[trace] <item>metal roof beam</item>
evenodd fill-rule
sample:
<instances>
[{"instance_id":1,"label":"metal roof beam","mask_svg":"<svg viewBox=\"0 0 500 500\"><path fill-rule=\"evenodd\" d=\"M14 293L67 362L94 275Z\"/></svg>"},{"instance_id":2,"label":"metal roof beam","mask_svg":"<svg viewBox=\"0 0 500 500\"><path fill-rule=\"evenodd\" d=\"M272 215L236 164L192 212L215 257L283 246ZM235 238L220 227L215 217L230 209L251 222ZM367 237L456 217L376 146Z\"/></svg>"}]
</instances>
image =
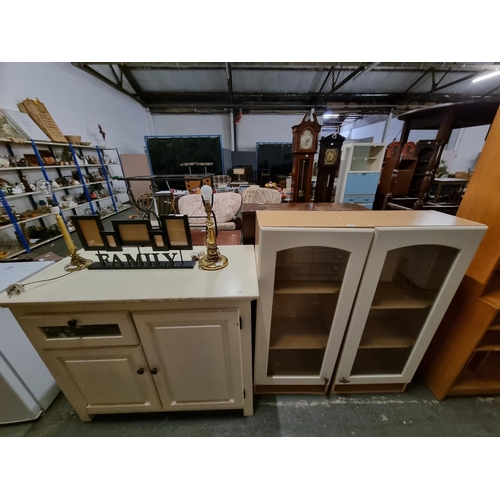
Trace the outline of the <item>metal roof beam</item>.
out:
<instances>
[{"instance_id":1,"label":"metal roof beam","mask_svg":"<svg viewBox=\"0 0 500 500\"><path fill-rule=\"evenodd\" d=\"M473 75L468 75L464 77L457 79L454 81L447 84L443 85L440 87L438 86L431 91L432 92L436 92L463 82L474 78L478 75L475 74L471 74Z\"/></svg>"},{"instance_id":2,"label":"metal roof beam","mask_svg":"<svg viewBox=\"0 0 500 500\"><path fill-rule=\"evenodd\" d=\"M141 104L144 104L140 97L132 94L128 92L124 89L110 80L105 77L98 72L91 68L86 65L86 63L71 63L76 67L88 73L98 79L109 85L119 91L135 100Z\"/></svg>"},{"instance_id":3,"label":"metal roof beam","mask_svg":"<svg viewBox=\"0 0 500 500\"><path fill-rule=\"evenodd\" d=\"M333 66L332 65L326 76L318 92L318 94L320 94L325 85L328 80L330 76L334 70L335 67Z\"/></svg>"},{"instance_id":4,"label":"metal roof beam","mask_svg":"<svg viewBox=\"0 0 500 500\"><path fill-rule=\"evenodd\" d=\"M329 92L323 96L319 98L316 104L318 105L319 104L330 96L351 80L358 74L364 70L364 67L358 67L357 69L352 72L338 84Z\"/></svg>"},{"instance_id":5,"label":"metal roof beam","mask_svg":"<svg viewBox=\"0 0 500 500\"><path fill-rule=\"evenodd\" d=\"M117 74L111 63L109 66L116 80L117 85L123 87L123 77L120 79ZM122 71L121 74L123 75Z\"/></svg>"},{"instance_id":6,"label":"metal roof beam","mask_svg":"<svg viewBox=\"0 0 500 500\"><path fill-rule=\"evenodd\" d=\"M133 76L130 71L129 68L122 64L119 64L119 67L122 73L126 78L131 86L134 90L138 97L141 98L142 90Z\"/></svg>"},{"instance_id":7,"label":"metal roof beam","mask_svg":"<svg viewBox=\"0 0 500 500\"><path fill-rule=\"evenodd\" d=\"M431 68L428 68L416 81L411 84L405 92L406 93L407 93L417 84L431 71Z\"/></svg>"}]
</instances>

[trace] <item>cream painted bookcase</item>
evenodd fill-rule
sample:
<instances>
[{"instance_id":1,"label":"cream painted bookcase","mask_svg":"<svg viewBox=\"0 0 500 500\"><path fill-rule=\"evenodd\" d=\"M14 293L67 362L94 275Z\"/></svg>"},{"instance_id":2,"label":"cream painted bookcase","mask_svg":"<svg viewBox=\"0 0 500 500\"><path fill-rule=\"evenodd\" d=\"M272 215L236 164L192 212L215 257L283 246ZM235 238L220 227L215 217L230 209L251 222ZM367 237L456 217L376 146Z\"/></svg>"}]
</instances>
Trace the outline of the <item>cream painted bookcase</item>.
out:
<instances>
[{"instance_id":1,"label":"cream painted bookcase","mask_svg":"<svg viewBox=\"0 0 500 500\"><path fill-rule=\"evenodd\" d=\"M242 409L245 415L253 415L252 382L251 301L259 297L253 246L226 246L223 251L229 260L229 266L215 273L198 269L166 270L86 270L74 273L64 278L26 286L27 292L9 299L5 294L0 295L0 305L10 309L81 419L89 422L95 414L110 413L228 409ZM67 258L36 275L37 280L49 280L64 274ZM87 258L96 258L92 252L79 252Z\"/></svg>"},{"instance_id":2,"label":"cream painted bookcase","mask_svg":"<svg viewBox=\"0 0 500 500\"><path fill-rule=\"evenodd\" d=\"M335 202L342 203L356 203L372 210L375 195L379 181L381 171L386 147L384 143L362 143L344 142L342 149L341 159L337 184L335 192Z\"/></svg>"},{"instance_id":3,"label":"cream painted bookcase","mask_svg":"<svg viewBox=\"0 0 500 500\"><path fill-rule=\"evenodd\" d=\"M254 384L257 393L380 392L403 389L410 382L486 230L486 226L433 211L335 212L263 212L257 212L256 256L260 295L257 305L255 368Z\"/></svg>"}]
</instances>

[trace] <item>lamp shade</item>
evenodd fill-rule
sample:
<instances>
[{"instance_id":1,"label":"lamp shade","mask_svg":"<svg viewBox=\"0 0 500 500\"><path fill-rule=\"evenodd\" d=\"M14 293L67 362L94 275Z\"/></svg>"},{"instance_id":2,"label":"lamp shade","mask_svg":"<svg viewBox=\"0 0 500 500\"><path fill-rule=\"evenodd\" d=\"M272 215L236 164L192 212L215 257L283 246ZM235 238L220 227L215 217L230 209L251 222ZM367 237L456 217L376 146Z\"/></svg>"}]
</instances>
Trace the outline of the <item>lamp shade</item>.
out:
<instances>
[{"instance_id":1,"label":"lamp shade","mask_svg":"<svg viewBox=\"0 0 500 500\"><path fill-rule=\"evenodd\" d=\"M201 194L204 200L204 201L208 202L211 201L213 191L211 187L208 185L204 185L201 189Z\"/></svg>"}]
</instances>

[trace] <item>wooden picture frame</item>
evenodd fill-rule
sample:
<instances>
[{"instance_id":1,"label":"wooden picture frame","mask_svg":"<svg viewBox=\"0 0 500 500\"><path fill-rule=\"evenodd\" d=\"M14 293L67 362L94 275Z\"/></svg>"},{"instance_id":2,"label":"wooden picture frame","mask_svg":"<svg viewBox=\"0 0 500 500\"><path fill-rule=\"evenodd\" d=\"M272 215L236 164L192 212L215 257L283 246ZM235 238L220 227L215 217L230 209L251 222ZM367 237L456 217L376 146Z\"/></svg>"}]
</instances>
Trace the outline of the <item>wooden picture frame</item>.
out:
<instances>
[{"instance_id":1,"label":"wooden picture frame","mask_svg":"<svg viewBox=\"0 0 500 500\"><path fill-rule=\"evenodd\" d=\"M81 215L77 216L71 216L70 219L73 224L84 249L88 251L103 250L108 250L109 248L106 239L103 234L104 230L101 219L98 215Z\"/></svg>"},{"instance_id":2,"label":"wooden picture frame","mask_svg":"<svg viewBox=\"0 0 500 500\"><path fill-rule=\"evenodd\" d=\"M107 250L112 251L122 251L122 246L119 240L117 233L114 231L106 231L106 230L101 233L103 236L104 241L107 246Z\"/></svg>"},{"instance_id":3,"label":"wooden picture frame","mask_svg":"<svg viewBox=\"0 0 500 500\"><path fill-rule=\"evenodd\" d=\"M149 233L152 232L151 222L146 219L136 219L130 220L124 219L122 220L112 220L111 222L118 241L122 246L151 246L151 241Z\"/></svg>"},{"instance_id":4,"label":"wooden picture frame","mask_svg":"<svg viewBox=\"0 0 500 500\"><path fill-rule=\"evenodd\" d=\"M160 218L161 224L167 239L169 249L174 250L192 250L193 247L188 218L186 215L161 215Z\"/></svg>"},{"instance_id":5,"label":"wooden picture frame","mask_svg":"<svg viewBox=\"0 0 500 500\"><path fill-rule=\"evenodd\" d=\"M170 249L169 242L165 231L159 230L154 230L149 232L150 240L153 250L158 251L167 251Z\"/></svg>"}]
</instances>

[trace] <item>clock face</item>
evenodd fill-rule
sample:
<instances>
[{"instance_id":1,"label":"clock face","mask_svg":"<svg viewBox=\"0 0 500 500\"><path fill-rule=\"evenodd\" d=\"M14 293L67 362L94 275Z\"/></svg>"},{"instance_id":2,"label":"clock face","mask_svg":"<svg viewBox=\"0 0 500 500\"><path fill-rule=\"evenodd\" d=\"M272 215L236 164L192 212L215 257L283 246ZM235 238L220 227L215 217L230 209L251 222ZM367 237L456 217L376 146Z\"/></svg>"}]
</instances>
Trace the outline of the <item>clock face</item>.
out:
<instances>
[{"instance_id":1,"label":"clock face","mask_svg":"<svg viewBox=\"0 0 500 500\"><path fill-rule=\"evenodd\" d=\"M313 148L313 143L314 137L312 132L308 129L307 129L301 134L300 139L300 148L304 150L308 150Z\"/></svg>"},{"instance_id":2,"label":"clock face","mask_svg":"<svg viewBox=\"0 0 500 500\"><path fill-rule=\"evenodd\" d=\"M334 149L327 149L325 152L324 160L324 164L326 164L330 165L335 164L336 161L338 157L338 150Z\"/></svg>"}]
</instances>

